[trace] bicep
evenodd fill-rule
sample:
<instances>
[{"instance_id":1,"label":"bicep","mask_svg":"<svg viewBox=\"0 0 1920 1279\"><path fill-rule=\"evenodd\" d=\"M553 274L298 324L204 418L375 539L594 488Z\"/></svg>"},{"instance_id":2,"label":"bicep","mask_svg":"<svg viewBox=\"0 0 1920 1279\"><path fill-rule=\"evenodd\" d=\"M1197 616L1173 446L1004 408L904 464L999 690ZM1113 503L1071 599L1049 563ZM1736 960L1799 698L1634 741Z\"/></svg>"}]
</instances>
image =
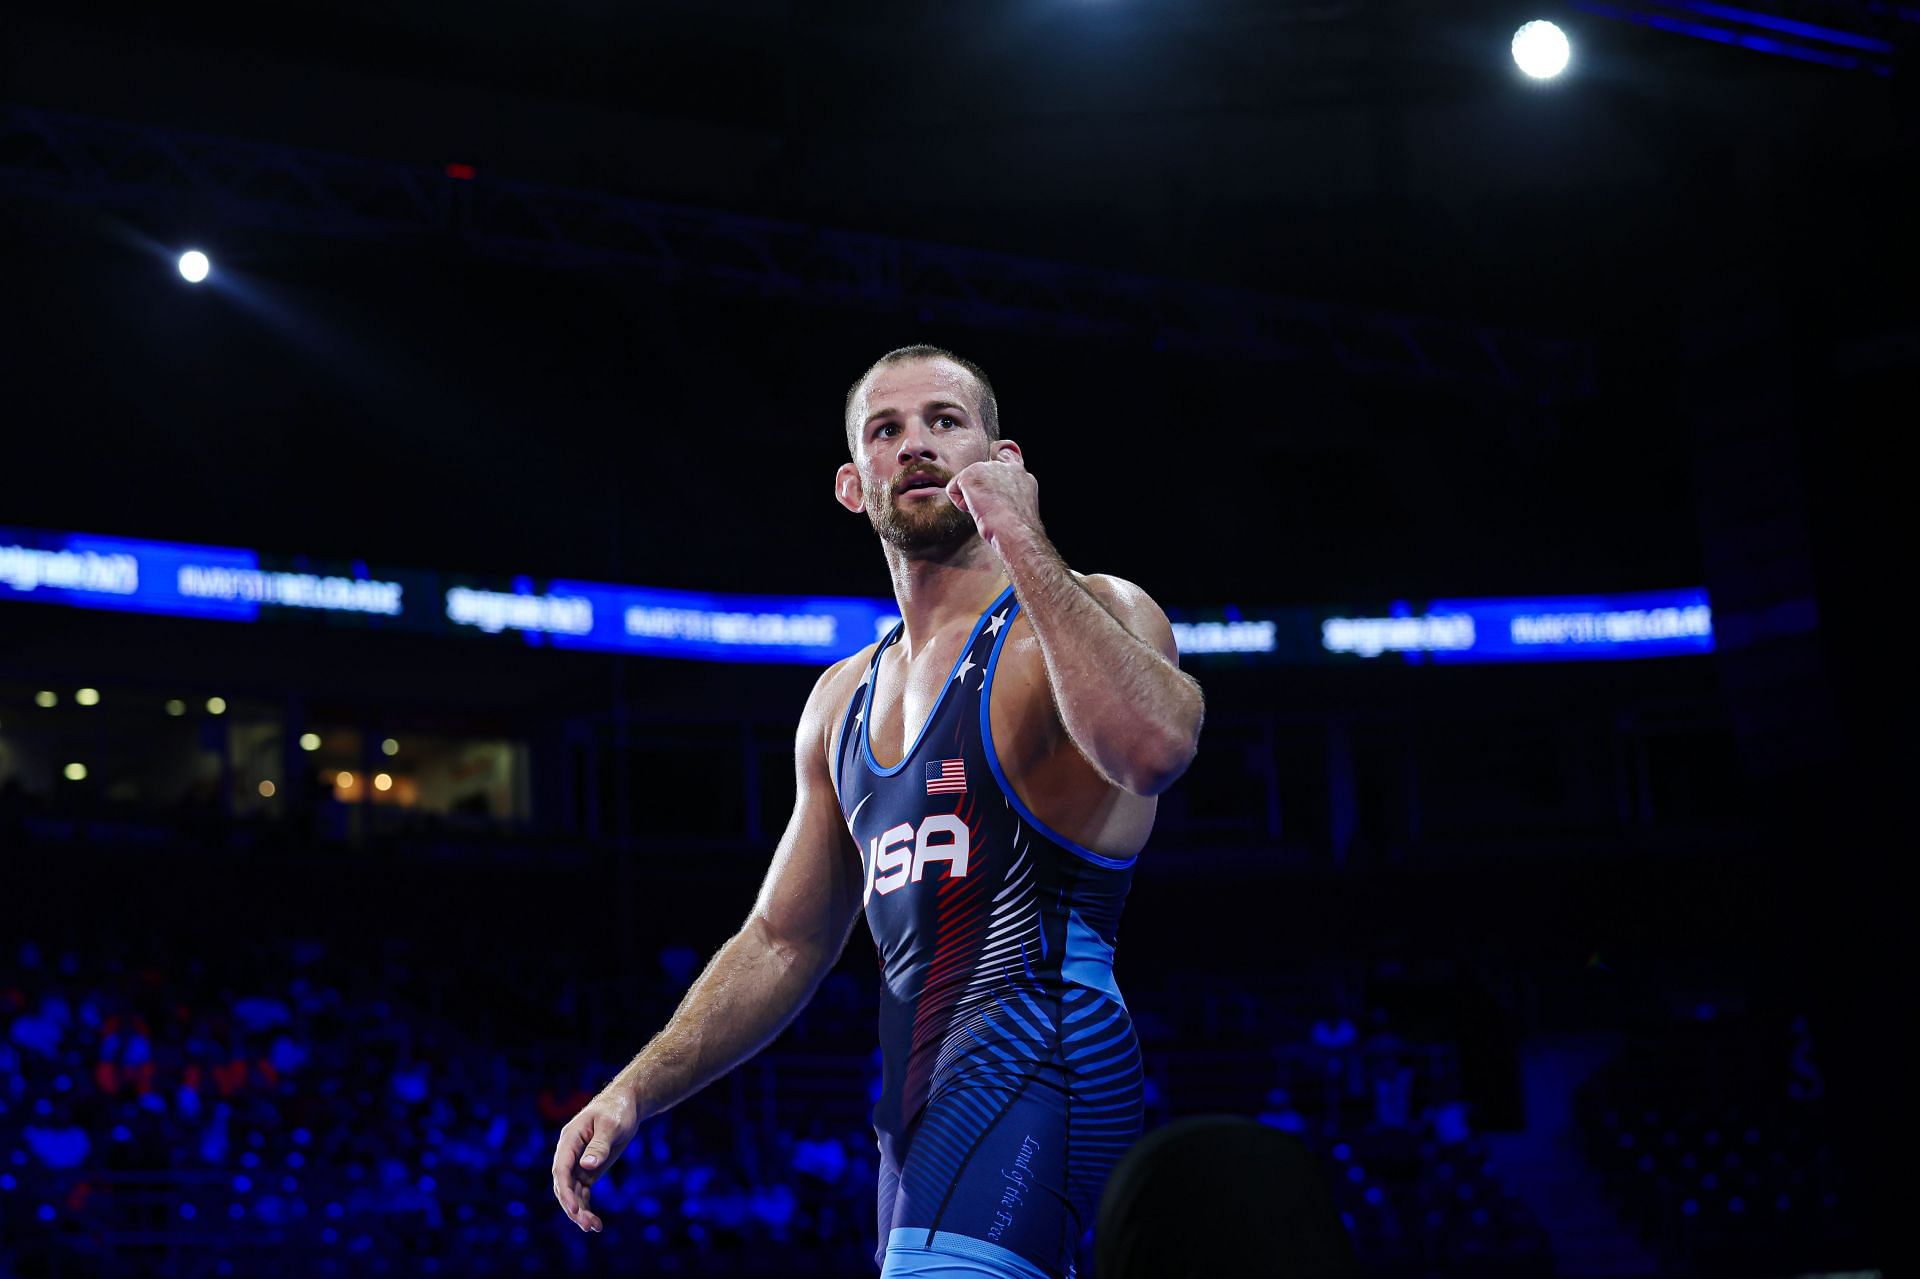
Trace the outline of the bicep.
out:
<instances>
[{"instance_id":1,"label":"bicep","mask_svg":"<svg viewBox=\"0 0 1920 1279\"><path fill-rule=\"evenodd\" d=\"M1179 655L1171 625L1164 612L1144 590L1127 580L1103 574L1093 574L1082 578L1082 584L1128 632L1159 653L1175 666L1179 665Z\"/></svg>"},{"instance_id":2,"label":"bicep","mask_svg":"<svg viewBox=\"0 0 1920 1279\"><path fill-rule=\"evenodd\" d=\"M795 744L796 795L793 810L761 887L751 918L780 949L814 957L829 965L842 949L861 906L864 867L841 813L826 758L828 695L837 666L820 679L802 717Z\"/></svg>"}]
</instances>

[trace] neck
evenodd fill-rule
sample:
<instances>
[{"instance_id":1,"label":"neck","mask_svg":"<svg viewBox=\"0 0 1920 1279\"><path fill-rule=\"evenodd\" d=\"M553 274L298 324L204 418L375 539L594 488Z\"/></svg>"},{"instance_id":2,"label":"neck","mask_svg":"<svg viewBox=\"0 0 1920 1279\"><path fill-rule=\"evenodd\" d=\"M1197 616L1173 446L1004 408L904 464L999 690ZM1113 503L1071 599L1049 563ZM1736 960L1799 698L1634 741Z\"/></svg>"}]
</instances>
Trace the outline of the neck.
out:
<instances>
[{"instance_id":1,"label":"neck","mask_svg":"<svg viewBox=\"0 0 1920 1279\"><path fill-rule=\"evenodd\" d=\"M1000 557L976 534L950 548L909 553L889 544L884 547L904 628L901 643L909 660L955 623L970 625L1005 588L1010 580Z\"/></svg>"}]
</instances>

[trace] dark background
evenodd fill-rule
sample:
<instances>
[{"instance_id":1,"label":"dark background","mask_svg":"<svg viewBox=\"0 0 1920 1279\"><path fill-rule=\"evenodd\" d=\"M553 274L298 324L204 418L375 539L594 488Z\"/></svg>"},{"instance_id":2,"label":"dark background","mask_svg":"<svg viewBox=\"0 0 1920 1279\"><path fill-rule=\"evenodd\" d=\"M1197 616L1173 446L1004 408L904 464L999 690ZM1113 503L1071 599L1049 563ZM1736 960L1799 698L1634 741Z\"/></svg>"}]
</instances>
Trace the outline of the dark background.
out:
<instances>
[{"instance_id":1,"label":"dark background","mask_svg":"<svg viewBox=\"0 0 1920 1279\"><path fill-rule=\"evenodd\" d=\"M1380 1273L1763 1274L1893 1266L1884 1204L1897 1071L1892 813L1907 759L1895 550L1915 353L1913 24L1835 4L1770 10L1891 39L1887 74L1814 65L1561 7L1416 2L739 4L183 7L13 11L0 31L0 524L245 546L343 559L716 590L881 594L886 578L869 526L829 503L844 389L883 350L932 340L984 364L1040 485L1049 532L1075 569L1127 576L1170 607L1708 587L1719 643L1713 658L1518 669L1244 669L1194 662L1211 707L1199 763L1166 800L1124 924L1119 977L1135 1006L1258 1008L1240 1034L1173 1017L1148 1051L1174 1081L1211 1044L1311 1052L1316 1020L1445 1047L1447 1066L1415 1069L1416 1117L1309 1116L1309 1142L1411 1141L1387 1202L1426 1204L1444 1102L1462 1101L1516 1225L1473 1252L1480 1223L1360 1217L1354 1237ZM309 1262L368 1237L356 1267L687 1264L689 1273L753 1272L750 1252L719 1257L684 1233L565 1238L537 1148L661 1021L685 982L665 953L709 954L745 912L791 798L783 755L813 670L700 666L290 628L279 631L8 606L0 614L0 732L30 731L33 689L85 683L138 696L219 688L320 724L398 724L529 742L536 803L512 822L371 831L315 808L266 824L144 799L102 826L105 785L16 798L4 839L7 1018L141 987L203 1010L324 972L365 1023L437 1028L442 1077L466 1073L456 1122L407 1104L367 1129L511 1131L443 1222L367 1198ZM0 1273L208 1273L240 1256L290 1258L298 1229L184 1227L162 1177L163 1231L127 1223L139 1175L215 1167L184 1127L111 1171L17 1159L0 1236ZM1667 1178L1594 1154L1603 1116L1753 1094L1780 1106L1807 1035L1822 1077L1817 1117L1761 1125L1777 1167L1834 1169L1837 1204L1700 1230ZM765 1185L741 1143L802 1135L729 1083L681 1120L694 1159ZM803 1017L799 1050L863 1055L873 975L857 940L840 963L848 1011ZM977 292L928 274L824 288L839 236L910 258L962 263ZM1570 30L1576 63L1558 82L1527 83L1505 53L1514 26L1543 15ZM872 1191L851 1172L805 1220L858 1261ZM713 268L771 238L818 251L807 288ZM367 1062L376 1100L412 1061L367 1054L363 1029L297 1016L304 1043ZM1273 1097L1171 1082L1154 1115L1273 1107ZM1014 311L979 301L1035 264L1087 286ZM22 1056L0 1132L62 1088ZM1206 321L1258 308L1291 317L1288 342ZM1553 1207L1553 1168L1588 1185L1598 1218ZM633 225L681 227L680 269L664 269ZM171 262L189 244L212 255L214 280L187 289ZM626 227L575 216L581 193L625 201ZM313 1164L378 1169L378 1136ZM1584 1132L1524 1163L1512 1135ZM257 1058L270 1041L220 1029L218 1053ZM381 202L403 173L429 214ZM99 1105L69 1120L118 1150Z\"/></svg>"}]
</instances>

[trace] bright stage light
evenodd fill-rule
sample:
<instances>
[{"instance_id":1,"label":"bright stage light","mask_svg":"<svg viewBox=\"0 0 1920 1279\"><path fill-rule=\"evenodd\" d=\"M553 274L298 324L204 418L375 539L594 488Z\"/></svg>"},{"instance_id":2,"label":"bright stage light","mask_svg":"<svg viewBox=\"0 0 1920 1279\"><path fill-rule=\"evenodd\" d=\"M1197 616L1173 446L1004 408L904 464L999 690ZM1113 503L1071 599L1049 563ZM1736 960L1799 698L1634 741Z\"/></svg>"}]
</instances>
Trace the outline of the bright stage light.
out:
<instances>
[{"instance_id":1,"label":"bright stage light","mask_svg":"<svg viewBox=\"0 0 1920 1279\"><path fill-rule=\"evenodd\" d=\"M1512 55L1519 68L1530 77L1543 80L1556 76L1564 70L1570 60L1570 46L1566 36L1552 21L1536 20L1525 23L1516 31L1511 44Z\"/></svg>"},{"instance_id":2,"label":"bright stage light","mask_svg":"<svg viewBox=\"0 0 1920 1279\"><path fill-rule=\"evenodd\" d=\"M206 279L210 271L210 261L206 254L198 250L190 250L181 254L177 264L179 272L184 279L190 283L198 284Z\"/></svg>"}]
</instances>

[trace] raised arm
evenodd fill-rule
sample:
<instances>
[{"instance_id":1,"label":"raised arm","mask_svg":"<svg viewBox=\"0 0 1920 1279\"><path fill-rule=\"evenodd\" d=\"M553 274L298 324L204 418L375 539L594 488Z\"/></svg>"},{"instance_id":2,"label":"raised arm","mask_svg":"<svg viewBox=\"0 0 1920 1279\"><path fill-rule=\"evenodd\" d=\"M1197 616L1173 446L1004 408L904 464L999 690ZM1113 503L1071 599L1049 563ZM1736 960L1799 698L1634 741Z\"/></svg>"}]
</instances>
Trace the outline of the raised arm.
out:
<instances>
[{"instance_id":1,"label":"raised arm","mask_svg":"<svg viewBox=\"0 0 1920 1279\"><path fill-rule=\"evenodd\" d=\"M839 810L826 757L834 692L845 661L825 671L809 696L795 739L797 801L755 903L743 926L716 952L667 1024L562 1131L553 1165L553 1191L568 1216L584 1230L598 1231L601 1220L589 1209L590 1185L621 1153L642 1121L685 1100L764 1048L792 1021L837 959L861 909L864 868Z\"/></svg>"},{"instance_id":2,"label":"raised arm","mask_svg":"<svg viewBox=\"0 0 1920 1279\"><path fill-rule=\"evenodd\" d=\"M1116 576L1072 574L1048 542L1028 544L1007 560L1025 612L1042 651L1050 687L1064 728L1083 754L1111 782L1141 797L1161 794L1183 774L1195 754L1204 713L1204 698L1197 681L1179 669L1171 627L1163 612L1141 588Z\"/></svg>"},{"instance_id":3,"label":"raised arm","mask_svg":"<svg viewBox=\"0 0 1920 1279\"><path fill-rule=\"evenodd\" d=\"M994 458L964 467L948 484L949 496L974 518L980 533L1004 564L1042 652L1049 685L1064 728L1080 751L1109 782L1139 796L1157 796L1179 778L1194 757L1204 713L1204 698L1198 682L1179 669L1172 629L1162 610L1138 587L1120 578L1078 575L1070 570L1049 539L1038 515L1036 479L1027 471L1017 442L996 440Z\"/></svg>"}]
</instances>

